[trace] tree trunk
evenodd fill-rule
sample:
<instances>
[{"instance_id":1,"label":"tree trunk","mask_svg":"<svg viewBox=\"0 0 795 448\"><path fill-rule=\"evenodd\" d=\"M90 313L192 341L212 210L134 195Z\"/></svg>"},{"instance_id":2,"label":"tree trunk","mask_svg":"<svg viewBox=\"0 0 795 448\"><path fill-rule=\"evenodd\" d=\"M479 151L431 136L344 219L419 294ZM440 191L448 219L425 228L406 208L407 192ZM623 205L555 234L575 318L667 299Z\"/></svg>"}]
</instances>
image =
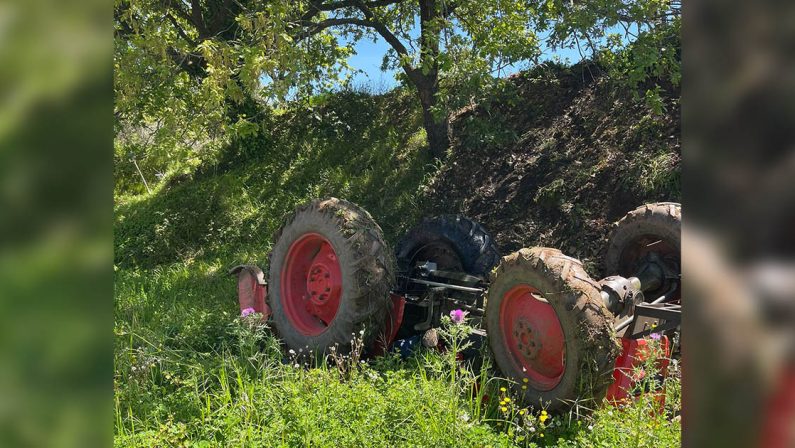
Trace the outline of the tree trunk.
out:
<instances>
[{"instance_id":1,"label":"tree trunk","mask_svg":"<svg viewBox=\"0 0 795 448\"><path fill-rule=\"evenodd\" d=\"M449 145L448 132L448 121L446 115L435 120L432 111L437 104L439 62L438 64L440 29L431 25L434 20L441 18L442 10L437 0L419 0L421 34L420 38L421 56L420 66L425 66L425 70L416 67L409 76L415 84L423 110L423 122L426 132L431 156L435 159L440 159L445 156Z\"/></svg>"},{"instance_id":2,"label":"tree trunk","mask_svg":"<svg viewBox=\"0 0 795 448\"><path fill-rule=\"evenodd\" d=\"M429 73L424 75L417 69L411 69L404 67L409 79L416 89L423 112L423 125L425 129L429 146L429 152L432 157L436 159L440 159L444 157L449 146L448 129L448 119L446 115L437 119L433 115L432 111L437 104L438 80L437 72L433 70Z\"/></svg>"},{"instance_id":3,"label":"tree trunk","mask_svg":"<svg viewBox=\"0 0 795 448\"><path fill-rule=\"evenodd\" d=\"M435 89L424 90L418 87L418 91L423 111L423 125L425 129L429 146L429 153L435 159L440 159L445 156L449 146L448 131L448 121L446 116L436 121L432 113L432 108L436 105Z\"/></svg>"}]
</instances>

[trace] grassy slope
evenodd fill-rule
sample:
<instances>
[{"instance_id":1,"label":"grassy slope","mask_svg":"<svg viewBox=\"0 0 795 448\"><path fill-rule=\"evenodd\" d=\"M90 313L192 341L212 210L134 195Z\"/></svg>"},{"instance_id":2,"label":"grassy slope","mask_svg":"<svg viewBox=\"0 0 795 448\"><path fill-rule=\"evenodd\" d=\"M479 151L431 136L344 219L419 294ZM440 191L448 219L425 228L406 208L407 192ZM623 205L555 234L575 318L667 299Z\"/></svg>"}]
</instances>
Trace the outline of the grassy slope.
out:
<instances>
[{"instance_id":1,"label":"grassy slope","mask_svg":"<svg viewBox=\"0 0 795 448\"><path fill-rule=\"evenodd\" d=\"M240 262L265 263L272 233L283 215L310 197L334 195L352 200L369 209L392 242L430 208L466 209L459 196L447 199L439 195L438 185L452 185L450 173L458 170L466 176L464 145L458 145L447 165L435 166L419 155L424 136L411 97L397 92L381 97L350 93L332 97L311 112L273 118L269 137L230 150L225 161L146 197L117 199L115 240L116 252L115 344L116 446L228 446L232 445L289 446L500 446L532 443L580 446L677 446L679 425L662 418L649 418L642 406L623 410L605 409L579 424L554 417L562 425L544 430L533 419L527 421L537 429L521 442L508 434L507 416L492 403L483 416L468 397L466 377L453 380L445 373L450 361L435 355L405 363L384 359L341 382L336 371L325 368L303 370L284 365L271 337L253 335L236 321L235 281L225 276L226 268ZM505 146L494 140L483 144L492 164L505 157ZM468 136L487 135L490 128Z\"/></svg>"},{"instance_id":2,"label":"grassy slope","mask_svg":"<svg viewBox=\"0 0 795 448\"><path fill-rule=\"evenodd\" d=\"M569 68L550 65L513 78L517 101L494 96L492 102L460 112L452 122L455 151L428 188L428 207L436 213L453 210L475 218L492 232L503 253L510 253L522 247L541 246L555 247L584 262L593 277L614 274L599 272L611 224L639 205L650 202L680 201L681 160L678 91L670 86L665 93L664 113L656 114L642 101L635 100L630 92L615 88L606 77L598 77L599 67L582 65Z\"/></svg>"}]
</instances>

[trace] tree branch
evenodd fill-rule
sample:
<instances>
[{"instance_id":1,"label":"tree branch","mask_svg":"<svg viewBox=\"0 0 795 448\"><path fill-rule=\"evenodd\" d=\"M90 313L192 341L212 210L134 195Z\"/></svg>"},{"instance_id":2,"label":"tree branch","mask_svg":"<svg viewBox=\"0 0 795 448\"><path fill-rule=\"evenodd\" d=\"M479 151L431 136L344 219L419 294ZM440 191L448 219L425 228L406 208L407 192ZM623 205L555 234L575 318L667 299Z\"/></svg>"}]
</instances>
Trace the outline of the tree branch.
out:
<instances>
[{"instance_id":1,"label":"tree branch","mask_svg":"<svg viewBox=\"0 0 795 448\"><path fill-rule=\"evenodd\" d=\"M363 2L355 0L340 0L332 2L318 5L318 11L332 11L347 7L355 7L364 6L368 8L376 8L404 2L406 0L372 0L368 2Z\"/></svg>"},{"instance_id":2,"label":"tree branch","mask_svg":"<svg viewBox=\"0 0 795 448\"><path fill-rule=\"evenodd\" d=\"M309 7L308 11L301 17L300 22L309 21L314 17L321 11L320 7L323 1L324 0L310 0Z\"/></svg>"},{"instance_id":3,"label":"tree branch","mask_svg":"<svg viewBox=\"0 0 795 448\"><path fill-rule=\"evenodd\" d=\"M354 18L331 18L318 22L302 23L308 28L299 34L298 39L302 39L319 33L328 28L343 25L354 25L366 27L373 29L383 37L397 53L403 56L408 56L409 54L406 48L394 34L390 32L384 24L373 20Z\"/></svg>"},{"instance_id":4,"label":"tree branch","mask_svg":"<svg viewBox=\"0 0 795 448\"><path fill-rule=\"evenodd\" d=\"M359 0L352 0L356 5L357 7L373 25L372 27L388 42L397 53L403 56L408 56L408 51L401 41L388 29L386 25L376 19L374 14L371 9L373 2L366 3Z\"/></svg>"},{"instance_id":5,"label":"tree branch","mask_svg":"<svg viewBox=\"0 0 795 448\"><path fill-rule=\"evenodd\" d=\"M195 25L191 16L185 8L183 8L182 3L178 0L166 0L162 3L166 10L170 10L176 13L180 17L190 23Z\"/></svg>"},{"instance_id":6,"label":"tree branch","mask_svg":"<svg viewBox=\"0 0 795 448\"><path fill-rule=\"evenodd\" d=\"M339 0L328 3L324 3L324 0L310 0L308 10L301 18L302 21L309 21L321 12L330 12L345 8L354 7L358 6L359 2L355 0ZM364 5L371 8L377 7L381 7L404 2L405 0L372 0Z\"/></svg>"},{"instance_id":7,"label":"tree branch","mask_svg":"<svg viewBox=\"0 0 795 448\"><path fill-rule=\"evenodd\" d=\"M452 1L448 2L443 2L442 5L442 16L445 20L446 19L451 16L458 7L460 4L460 2Z\"/></svg>"},{"instance_id":8,"label":"tree branch","mask_svg":"<svg viewBox=\"0 0 795 448\"><path fill-rule=\"evenodd\" d=\"M184 53L177 49L172 47L167 47L166 52L172 62L194 79L201 79L205 76L206 62L202 56L194 53Z\"/></svg>"},{"instance_id":9,"label":"tree branch","mask_svg":"<svg viewBox=\"0 0 795 448\"><path fill-rule=\"evenodd\" d=\"M166 13L165 17L172 23L176 30L179 36L183 38L185 41L195 47L197 44L193 39L189 38L183 28L179 24L177 20L170 13Z\"/></svg>"},{"instance_id":10,"label":"tree branch","mask_svg":"<svg viewBox=\"0 0 795 448\"><path fill-rule=\"evenodd\" d=\"M191 22L198 29L200 41L201 40L208 38L209 34L205 25L203 17L199 0L191 0L191 9L190 14L192 18Z\"/></svg>"}]
</instances>

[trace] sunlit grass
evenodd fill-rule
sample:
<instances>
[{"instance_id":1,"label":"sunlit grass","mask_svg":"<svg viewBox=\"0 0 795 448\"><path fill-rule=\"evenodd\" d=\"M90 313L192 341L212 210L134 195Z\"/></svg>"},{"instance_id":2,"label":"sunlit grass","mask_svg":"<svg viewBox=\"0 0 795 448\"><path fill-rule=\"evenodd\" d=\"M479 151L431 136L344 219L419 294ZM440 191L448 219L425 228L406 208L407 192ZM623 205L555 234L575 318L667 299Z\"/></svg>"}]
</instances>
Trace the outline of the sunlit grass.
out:
<instances>
[{"instance_id":1,"label":"sunlit grass","mask_svg":"<svg viewBox=\"0 0 795 448\"><path fill-rule=\"evenodd\" d=\"M219 262L197 260L189 265L181 263L148 270L123 269L116 273L115 342L115 446L558 446L676 446L679 442L679 424L668 415L651 412L654 404L645 398L626 408L604 407L591 416L550 415L542 420L541 409L525 408L491 369L476 373L455 361L454 352L440 353L427 351L405 361L391 355L351 366L344 376L331 364L307 364L298 357L282 351L267 328L250 326L238 318L234 279L227 277ZM467 327L451 325L445 337L454 347L463 344ZM678 408L677 380L670 381L668 407Z\"/></svg>"}]
</instances>

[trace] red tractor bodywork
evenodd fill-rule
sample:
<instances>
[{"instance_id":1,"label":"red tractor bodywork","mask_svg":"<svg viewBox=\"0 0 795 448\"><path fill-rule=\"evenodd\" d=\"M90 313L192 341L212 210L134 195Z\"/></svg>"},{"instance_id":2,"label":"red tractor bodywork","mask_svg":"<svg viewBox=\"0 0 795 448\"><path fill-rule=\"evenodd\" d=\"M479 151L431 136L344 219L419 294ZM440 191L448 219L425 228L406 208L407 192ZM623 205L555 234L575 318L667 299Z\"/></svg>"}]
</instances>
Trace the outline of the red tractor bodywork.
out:
<instances>
[{"instance_id":1,"label":"red tractor bodywork","mask_svg":"<svg viewBox=\"0 0 795 448\"><path fill-rule=\"evenodd\" d=\"M237 285L239 305L241 313L248 309L252 309L256 312L262 314L262 319L267 320L271 314L271 310L267 302L267 284L265 280L263 271L259 267L252 265L237 265L228 272L232 275L237 275Z\"/></svg>"},{"instance_id":2,"label":"red tractor bodywork","mask_svg":"<svg viewBox=\"0 0 795 448\"><path fill-rule=\"evenodd\" d=\"M644 379L645 371L641 368L646 362L650 354L650 345L648 339L632 339L625 337L620 339L622 347L622 353L616 360L615 368L613 374L614 381L608 389L606 397L609 402L615 405L634 399L633 393L636 389L636 385ZM662 353L658 358L656 369L663 378L667 377L668 367L670 363L671 345L668 336L661 336L660 342ZM660 391L659 400L660 406L664 405L665 396L664 391Z\"/></svg>"}]
</instances>

